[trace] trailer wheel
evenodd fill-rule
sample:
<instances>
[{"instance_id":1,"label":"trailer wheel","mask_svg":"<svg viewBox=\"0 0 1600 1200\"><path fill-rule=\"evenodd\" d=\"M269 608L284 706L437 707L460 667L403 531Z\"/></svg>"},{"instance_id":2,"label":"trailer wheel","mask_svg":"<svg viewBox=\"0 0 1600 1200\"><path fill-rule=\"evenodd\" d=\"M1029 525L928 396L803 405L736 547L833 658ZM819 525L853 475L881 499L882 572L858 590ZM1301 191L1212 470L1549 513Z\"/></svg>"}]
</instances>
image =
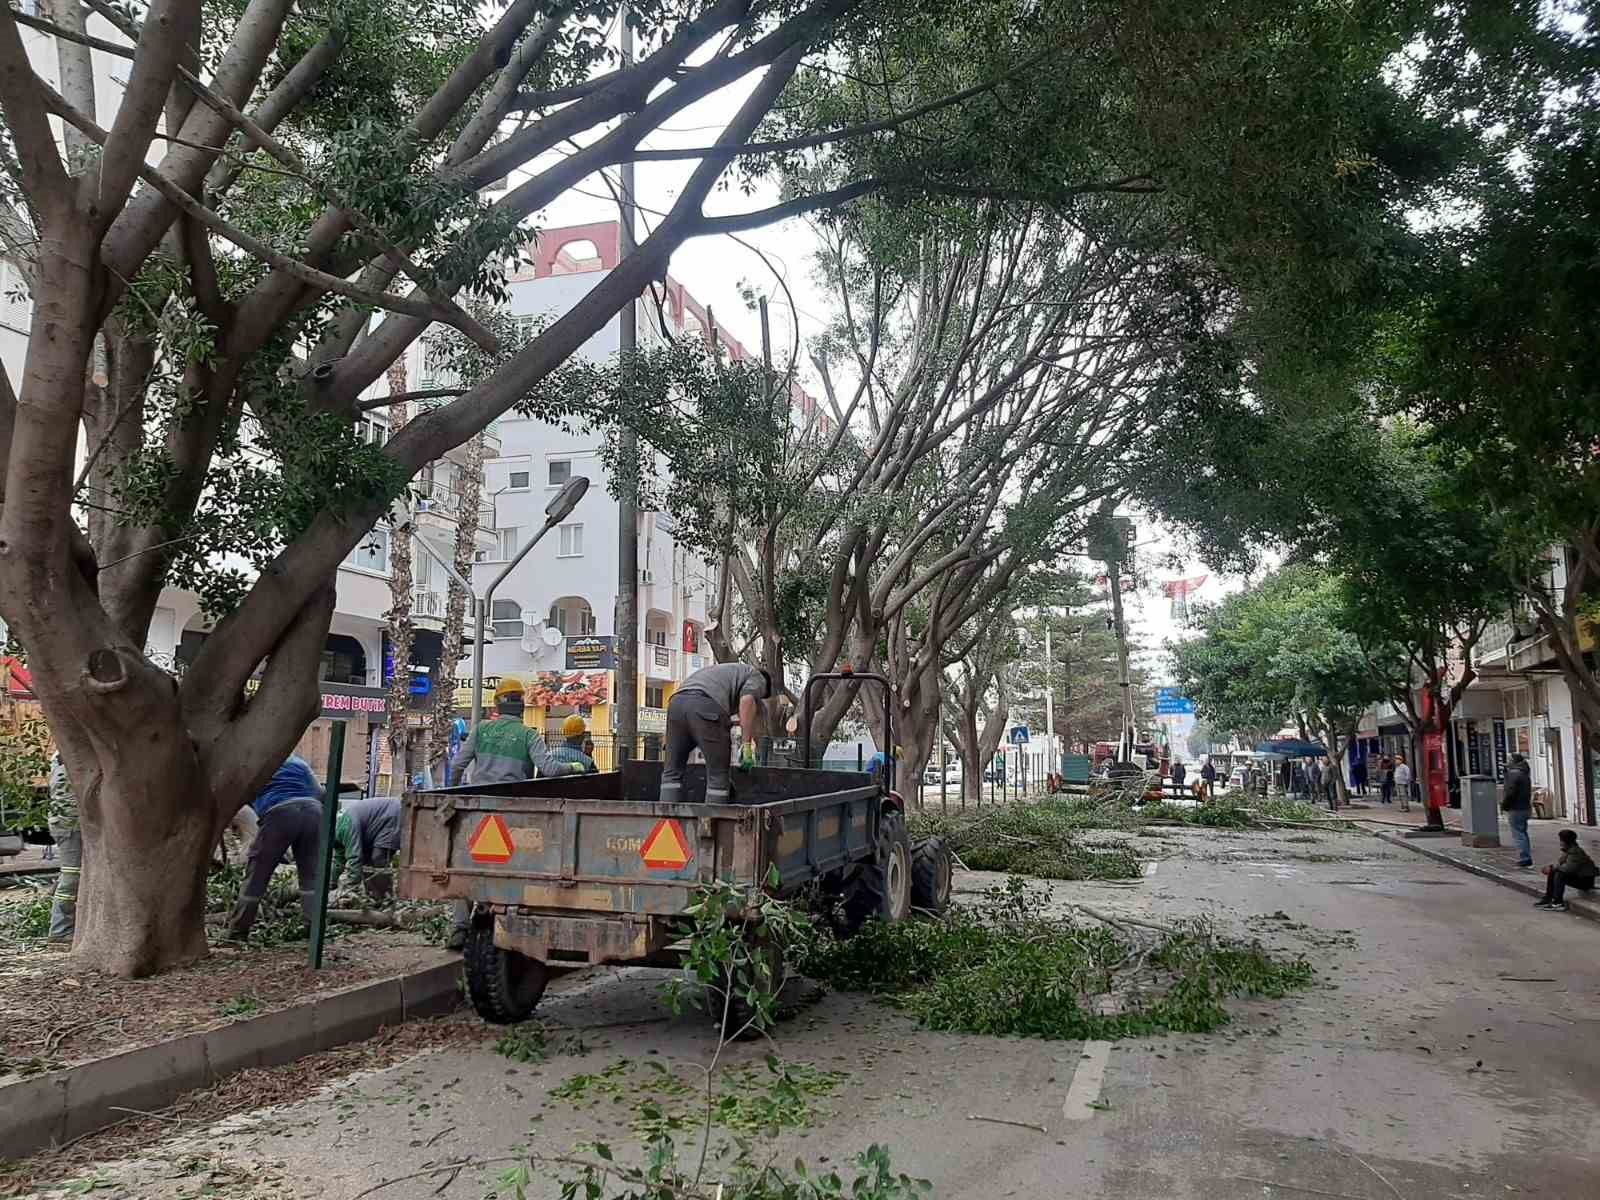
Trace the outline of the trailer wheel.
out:
<instances>
[{"instance_id":1,"label":"trailer wheel","mask_svg":"<svg viewBox=\"0 0 1600 1200\"><path fill-rule=\"evenodd\" d=\"M861 864L853 876L844 883L840 903L844 936L851 936L870 920L879 919L893 923L908 920L912 905L912 863L911 844L902 813L886 809L882 814L876 856L873 861Z\"/></svg>"},{"instance_id":2,"label":"trailer wheel","mask_svg":"<svg viewBox=\"0 0 1600 1200\"><path fill-rule=\"evenodd\" d=\"M912 864L912 900L917 907L942 915L948 908L951 900L953 867L951 853L943 837L931 837L918 844L914 850Z\"/></svg>"},{"instance_id":3,"label":"trailer wheel","mask_svg":"<svg viewBox=\"0 0 1600 1200\"><path fill-rule=\"evenodd\" d=\"M493 921L476 923L469 932L463 954L469 994L475 1009L485 1021L497 1024L514 1024L527 1018L539 1002L548 982L548 969L542 961L494 945Z\"/></svg>"}]
</instances>

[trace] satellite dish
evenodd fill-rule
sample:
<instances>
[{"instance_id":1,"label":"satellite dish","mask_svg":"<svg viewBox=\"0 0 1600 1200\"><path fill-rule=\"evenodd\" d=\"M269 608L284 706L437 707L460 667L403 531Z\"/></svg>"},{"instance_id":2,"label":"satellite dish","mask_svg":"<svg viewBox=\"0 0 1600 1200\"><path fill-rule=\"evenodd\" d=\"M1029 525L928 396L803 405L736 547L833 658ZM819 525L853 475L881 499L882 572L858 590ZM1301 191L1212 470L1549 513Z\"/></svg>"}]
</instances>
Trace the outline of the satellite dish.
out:
<instances>
[{"instance_id":1,"label":"satellite dish","mask_svg":"<svg viewBox=\"0 0 1600 1200\"><path fill-rule=\"evenodd\" d=\"M553 626L547 625L543 627L542 635L544 643L548 646L555 647L561 644L563 640L563 636L559 629Z\"/></svg>"}]
</instances>

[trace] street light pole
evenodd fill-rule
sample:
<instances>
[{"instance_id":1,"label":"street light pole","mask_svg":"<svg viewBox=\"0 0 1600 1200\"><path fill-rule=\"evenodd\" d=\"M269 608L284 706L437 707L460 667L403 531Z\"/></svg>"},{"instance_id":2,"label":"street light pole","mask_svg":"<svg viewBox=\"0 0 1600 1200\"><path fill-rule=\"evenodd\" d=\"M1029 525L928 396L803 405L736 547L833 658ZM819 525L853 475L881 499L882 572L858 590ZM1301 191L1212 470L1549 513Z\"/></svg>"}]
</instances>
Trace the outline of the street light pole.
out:
<instances>
[{"instance_id":1,"label":"street light pole","mask_svg":"<svg viewBox=\"0 0 1600 1200\"><path fill-rule=\"evenodd\" d=\"M475 732L482 719L482 683L484 675L484 646L488 616L494 592L523 559L555 525L564 520L571 513L588 489L590 482L587 477L579 476L571 479L546 506L546 521L534 536L512 557L481 594L421 537L413 540L474 600L475 628L473 667L471 730ZM448 664L453 680L454 664Z\"/></svg>"}]
</instances>

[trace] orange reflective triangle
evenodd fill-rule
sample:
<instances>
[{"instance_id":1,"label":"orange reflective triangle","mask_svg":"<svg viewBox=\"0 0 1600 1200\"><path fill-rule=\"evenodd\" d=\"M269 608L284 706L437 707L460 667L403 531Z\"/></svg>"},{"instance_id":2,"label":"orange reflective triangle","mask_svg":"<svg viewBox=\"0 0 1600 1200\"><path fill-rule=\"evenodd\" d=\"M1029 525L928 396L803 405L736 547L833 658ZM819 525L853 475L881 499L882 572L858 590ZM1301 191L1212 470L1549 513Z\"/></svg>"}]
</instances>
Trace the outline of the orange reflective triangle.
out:
<instances>
[{"instance_id":1,"label":"orange reflective triangle","mask_svg":"<svg viewBox=\"0 0 1600 1200\"><path fill-rule=\"evenodd\" d=\"M478 862L504 863L510 860L514 852L514 844L510 832L503 819L498 815L491 814L483 818L468 843L468 855Z\"/></svg>"},{"instance_id":2,"label":"orange reflective triangle","mask_svg":"<svg viewBox=\"0 0 1600 1200\"><path fill-rule=\"evenodd\" d=\"M653 828L640 849L640 856L647 868L676 870L686 866L693 856L688 846L688 841L679 823L670 819L663 819Z\"/></svg>"}]
</instances>

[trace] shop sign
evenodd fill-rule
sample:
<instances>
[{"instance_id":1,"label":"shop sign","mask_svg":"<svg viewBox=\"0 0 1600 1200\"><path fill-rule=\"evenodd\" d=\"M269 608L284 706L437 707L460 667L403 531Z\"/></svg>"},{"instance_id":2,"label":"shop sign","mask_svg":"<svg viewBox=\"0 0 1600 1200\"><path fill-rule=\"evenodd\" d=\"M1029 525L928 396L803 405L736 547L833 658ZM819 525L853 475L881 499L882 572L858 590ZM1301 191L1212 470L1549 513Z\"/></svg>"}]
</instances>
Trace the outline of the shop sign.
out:
<instances>
[{"instance_id":1,"label":"shop sign","mask_svg":"<svg viewBox=\"0 0 1600 1200\"><path fill-rule=\"evenodd\" d=\"M565 649L565 667L569 670L609 670L615 668L614 635L586 635L566 638Z\"/></svg>"},{"instance_id":2,"label":"shop sign","mask_svg":"<svg viewBox=\"0 0 1600 1200\"><path fill-rule=\"evenodd\" d=\"M1494 773L1496 781L1504 781L1507 763L1507 733L1505 720L1494 720L1493 725L1493 745Z\"/></svg>"},{"instance_id":3,"label":"shop sign","mask_svg":"<svg viewBox=\"0 0 1600 1200\"><path fill-rule=\"evenodd\" d=\"M363 716L371 720L384 721L387 715L388 695L383 689L323 683L321 687L321 715L328 718L345 719L355 716Z\"/></svg>"}]
</instances>

